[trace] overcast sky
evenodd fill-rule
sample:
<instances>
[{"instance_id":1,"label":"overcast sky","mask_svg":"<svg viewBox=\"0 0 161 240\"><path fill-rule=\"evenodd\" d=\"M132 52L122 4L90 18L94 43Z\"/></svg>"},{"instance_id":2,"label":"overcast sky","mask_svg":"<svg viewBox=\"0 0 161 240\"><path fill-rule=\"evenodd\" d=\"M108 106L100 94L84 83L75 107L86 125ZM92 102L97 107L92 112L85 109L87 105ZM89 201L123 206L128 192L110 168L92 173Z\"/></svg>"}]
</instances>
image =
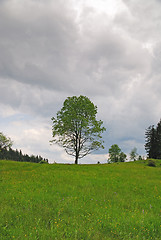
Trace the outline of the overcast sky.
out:
<instances>
[{"instance_id":1,"label":"overcast sky","mask_svg":"<svg viewBox=\"0 0 161 240\"><path fill-rule=\"evenodd\" d=\"M145 141L145 129L150 125L158 123L161 117L161 0L33 0L0 0L0 130L14 141L13 149L21 149L23 153L39 155L48 159L52 162L74 162L73 158L67 156L63 149L57 146L50 146L49 142L52 138L52 124L51 117L56 116L57 111L61 108L64 101L68 96L86 95L98 108L97 120L102 119L107 130L103 136L105 143L105 149L94 153L97 155L89 155L85 158L80 160L80 163L96 163L97 161L106 162L108 150L112 144L118 144L122 151L128 154L132 148L136 147L140 155L145 155L144 145Z\"/></svg>"}]
</instances>

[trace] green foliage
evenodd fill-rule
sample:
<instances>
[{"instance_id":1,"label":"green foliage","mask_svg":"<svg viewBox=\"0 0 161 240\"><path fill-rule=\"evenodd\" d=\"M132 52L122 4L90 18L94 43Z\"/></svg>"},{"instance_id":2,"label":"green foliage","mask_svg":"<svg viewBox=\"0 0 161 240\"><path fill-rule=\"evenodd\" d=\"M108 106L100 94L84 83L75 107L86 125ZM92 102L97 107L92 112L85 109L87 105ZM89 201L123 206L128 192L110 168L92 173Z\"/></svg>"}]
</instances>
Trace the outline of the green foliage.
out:
<instances>
[{"instance_id":1,"label":"green foliage","mask_svg":"<svg viewBox=\"0 0 161 240\"><path fill-rule=\"evenodd\" d=\"M149 126L147 130L146 128L145 137L145 149L147 153L149 158L157 158L157 154L156 156L157 151L156 146L157 146L156 141L156 128L155 130L154 125L150 126Z\"/></svg>"},{"instance_id":2,"label":"green foliage","mask_svg":"<svg viewBox=\"0 0 161 240\"><path fill-rule=\"evenodd\" d=\"M160 120L157 125L155 129L154 125L148 127L145 132L145 139L146 137L145 144L145 149L147 153L149 158L160 159L161 159L161 120Z\"/></svg>"},{"instance_id":3,"label":"green foliage","mask_svg":"<svg viewBox=\"0 0 161 240\"><path fill-rule=\"evenodd\" d=\"M152 239L159 240L161 235L160 219L161 215L160 209L161 193L160 183L161 179L161 161L156 161L158 167L152 168L146 166L145 161L139 161L126 163L114 164L79 165L51 164L38 164L7 161L0 161L0 187L1 191L0 198L1 207L0 216L0 239L4 240L13 239L57 239L96 240L100 239L105 240L132 240L140 240L144 239L148 240Z\"/></svg>"},{"instance_id":4,"label":"green foliage","mask_svg":"<svg viewBox=\"0 0 161 240\"><path fill-rule=\"evenodd\" d=\"M38 163L43 164L47 164L49 162L45 160L42 160Z\"/></svg>"},{"instance_id":5,"label":"green foliage","mask_svg":"<svg viewBox=\"0 0 161 240\"><path fill-rule=\"evenodd\" d=\"M121 152L119 156L119 162L125 162L126 158L127 157L125 153Z\"/></svg>"},{"instance_id":6,"label":"green foliage","mask_svg":"<svg viewBox=\"0 0 161 240\"><path fill-rule=\"evenodd\" d=\"M135 147L131 150L130 155L130 159L134 161L138 160L137 159L138 153L137 152L137 148Z\"/></svg>"},{"instance_id":7,"label":"green foliage","mask_svg":"<svg viewBox=\"0 0 161 240\"><path fill-rule=\"evenodd\" d=\"M156 164L154 160L150 159L149 158L148 163L147 165L152 167L156 167Z\"/></svg>"},{"instance_id":8,"label":"green foliage","mask_svg":"<svg viewBox=\"0 0 161 240\"><path fill-rule=\"evenodd\" d=\"M90 99L84 96L80 96L78 97L74 96L72 97L68 97L64 102L62 109L57 113L57 117L52 119L53 123L52 130L52 134L54 139L50 142L57 143L65 149L66 153L75 157L75 163L77 164L79 158L82 158L93 151L100 148L104 148L101 134L106 129L102 126L103 122L101 120L99 121L96 120L97 108L90 100Z\"/></svg>"},{"instance_id":9,"label":"green foliage","mask_svg":"<svg viewBox=\"0 0 161 240\"><path fill-rule=\"evenodd\" d=\"M118 162L119 160L119 158L121 150L117 144L114 144L114 146L113 144L109 150L109 158L111 162Z\"/></svg>"},{"instance_id":10,"label":"green foliage","mask_svg":"<svg viewBox=\"0 0 161 240\"><path fill-rule=\"evenodd\" d=\"M22 153L21 149L20 151L16 150L18 149L14 150L11 148L8 149L4 148L2 150L1 148L0 155L0 159L4 159L16 161L25 162L29 162L40 163L38 162L43 161L48 162L48 159L42 158L42 157L37 155L37 156L32 155L30 156L27 154L22 154Z\"/></svg>"},{"instance_id":11,"label":"green foliage","mask_svg":"<svg viewBox=\"0 0 161 240\"><path fill-rule=\"evenodd\" d=\"M113 144L109 150L109 162L124 162L126 159L126 154L122 152L118 145L117 144Z\"/></svg>"},{"instance_id":12,"label":"green foliage","mask_svg":"<svg viewBox=\"0 0 161 240\"><path fill-rule=\"evenodd\" d=\"M0 151L3 149L7 149L11 147L13 143L10 138L5 136L1 131L0 134Z\"/></svg>"}]
</instances>

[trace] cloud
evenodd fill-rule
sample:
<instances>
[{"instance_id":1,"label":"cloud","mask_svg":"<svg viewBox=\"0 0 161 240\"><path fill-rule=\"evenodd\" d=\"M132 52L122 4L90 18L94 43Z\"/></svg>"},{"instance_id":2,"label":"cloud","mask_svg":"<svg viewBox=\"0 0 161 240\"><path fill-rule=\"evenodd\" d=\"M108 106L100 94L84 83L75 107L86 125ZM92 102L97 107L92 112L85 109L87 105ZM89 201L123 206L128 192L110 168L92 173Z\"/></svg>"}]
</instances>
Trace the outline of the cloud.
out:
<instances>
[{"instance_id":1,"label":"cloud","mask_svg":"<svg viewBox=\"0 0 161 240\"><path fill-rule=\"evenodd\" d=\"M3 78L10 78L25 84L39 86L60 91L69 90L72 94L75 90L77 94L87 89L91 95L92 92L101 94L108 83L108 88L111 92L110 85L112 89L117 89L118 83L122 79L126 80L130 73L132 74L136 71L144 71L149 61L144 62L147 57L146 51L144 51L136 41L124 36L113 27L107 16L98 15L95 9L88 9L83 11L78 26L76 23L76 13L68 8L66 4L62 1L58 1L57 4L50 2L46 3L34 1L15 1L15 5L8 2L3 9L2 14L3 21L0 26L2 36L0 49L2 55L0 65ZM79 25L81 22L82 31L79 33ZM107 19L107 23L102 24L104 19ZM110 80L115 78L115 81ZM92 84L92 91L90 91L91 87Z\"/></svg>"},{"instance_id":2,"label":"cloud","mask_svg":"<svg viewBox=\"0 0 161 240\"><path fill-rule=\"evenodd\" d=\"M160 29L160 19L161 13L160 11L161 5L160 1L155 1L151 0L147 1L142 1L141 5L139 0L135 0L137 1L131 1L123 0L123 1L126 6L128 10L127 14L123 14L122 12L119 16L119 13L116 19L118 19L117 24L120 24L121 28L125 28L129 35L130 35L138 39L142 42L153 41L160 38L158 29Z\"/></svg>"},{"instance_id":3,"label":"cloud","mask_svg":"<svg viewBox=\"0 0 161 240\"><path fill-rule=\"evenodd\" d=\"M69 59L72 51L72 46L75 41L75 26L70 15L70 10L66 11L66 5L63 4L63 1L58 1L57 4L48 1L48 3L39 2L29 0L31 1L12 1L14 2L7 1L1 9L0 13L3 20L0 24L1 38L0 51L1 49L1 56L0 67L3 77L13 79L22 83L39 86L42 86L46 88L62 89L69 85L63 80L67 76L66 71L67 71Z\"/></svg>"}]
</instances>

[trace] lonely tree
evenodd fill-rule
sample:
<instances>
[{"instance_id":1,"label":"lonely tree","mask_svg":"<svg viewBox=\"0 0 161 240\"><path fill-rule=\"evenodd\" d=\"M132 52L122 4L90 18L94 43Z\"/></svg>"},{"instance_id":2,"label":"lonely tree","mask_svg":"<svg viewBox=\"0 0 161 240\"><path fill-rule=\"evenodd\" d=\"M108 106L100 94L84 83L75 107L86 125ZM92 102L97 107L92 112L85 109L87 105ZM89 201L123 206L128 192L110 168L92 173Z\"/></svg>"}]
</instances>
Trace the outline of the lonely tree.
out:
<instances>
[{"instance_id":1,"label":"lonely tree","mask_svg":"<svg viewBox=\"0 0 161 240\"><path fill-rule=\"evenodd\" d=\"M57 116L52 118L53 123L52 130L53 140L50 142L56 143L64 148L67 154L71 155L75 157L75 164L78 164L78 159L82 158L93 151L100 148L104 148L101 133L106 130L102 125L104 123L100 120L98 121L96 120L97 108L90 100L90 99L85 96L80 96L78 97L74 96L72 97L68 97L64 102L63 106L61 110L57 112Z\"/></svg>"}]
</instances>

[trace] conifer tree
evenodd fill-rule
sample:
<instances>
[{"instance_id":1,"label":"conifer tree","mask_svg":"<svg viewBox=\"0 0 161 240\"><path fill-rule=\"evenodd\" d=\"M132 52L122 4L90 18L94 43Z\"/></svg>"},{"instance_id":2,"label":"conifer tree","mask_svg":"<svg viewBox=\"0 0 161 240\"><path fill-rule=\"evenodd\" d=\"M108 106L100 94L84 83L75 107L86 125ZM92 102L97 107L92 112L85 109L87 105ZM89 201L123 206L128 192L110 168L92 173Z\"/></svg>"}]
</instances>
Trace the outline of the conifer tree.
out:
<instances>
[{"instance_id":1,"label":"conifer tree","mask_svg":"<svg viewBox=\"0 0 161 240\"><path fill-rule=\"evenodd\" d=\"M156 158L157 153L156 152L156 128L155 130L154 125L149 126L146 130L145 135L146 140L145 143L145 149L149 158Z\"/></svg>"},{"instance_id":2,"label":"conifer tree","mask_svg":"<svg viewBox=\"0 0 161 240\"><path fill-rule=\"evenodd\" d=\"M160 120L157 125L156 128L152 125L147 128L145 132L145 139L146 137L145 144L145 149L149 158L160 159L161 159L161 120Z\"/></svg>"},{"instance_id":3,"label":"conifer tree","mask_svg":"<svg viewBox=\"0 0 161 240\"><path fill-rule=\"evenodd\" d=\"M157 125L156 130L156 146L157 158L160 159L161 159L161 120L160 120Z\"/></svg>"}]
</instances>

